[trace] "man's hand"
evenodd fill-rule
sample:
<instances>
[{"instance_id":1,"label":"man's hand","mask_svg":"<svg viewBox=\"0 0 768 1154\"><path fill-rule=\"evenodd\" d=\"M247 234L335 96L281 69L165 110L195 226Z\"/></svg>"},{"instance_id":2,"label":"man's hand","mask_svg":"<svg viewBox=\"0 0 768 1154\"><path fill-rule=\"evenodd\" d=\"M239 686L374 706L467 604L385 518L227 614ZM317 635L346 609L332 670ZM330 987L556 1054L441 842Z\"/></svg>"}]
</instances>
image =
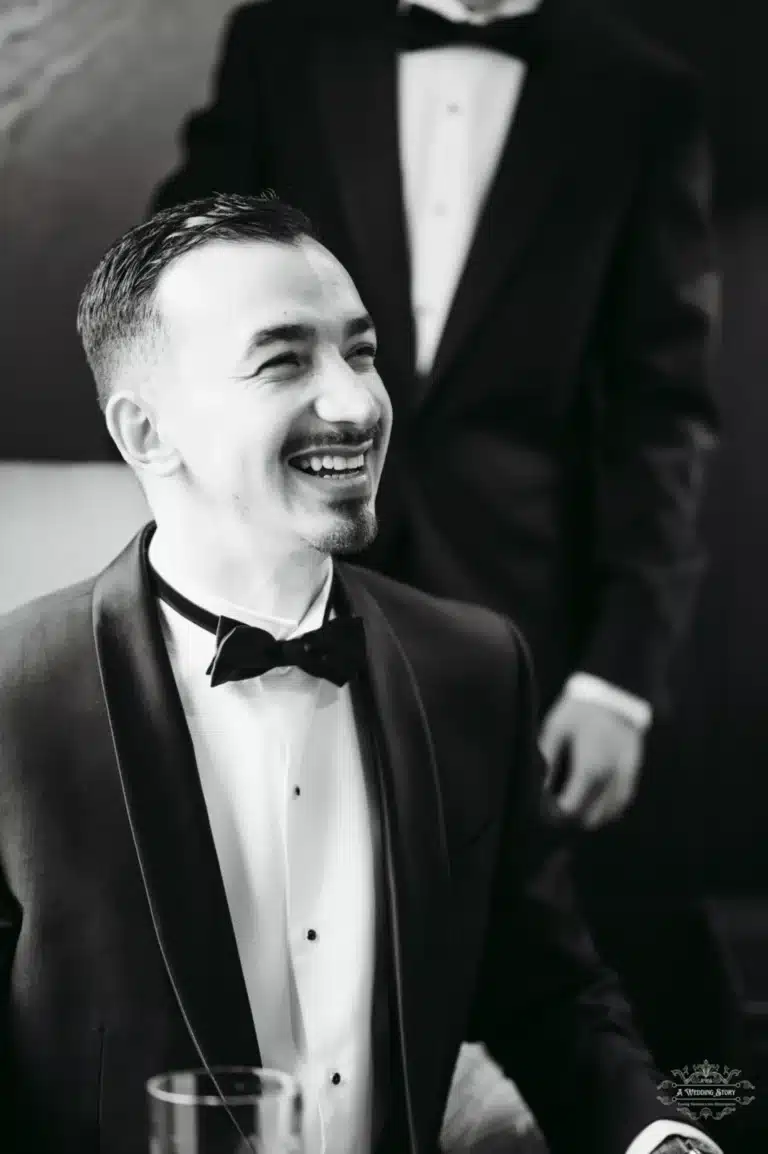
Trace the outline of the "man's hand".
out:
<instances>
[{"instance_id":1,"label":"man's hand","mask_svg":"<svg viewBox=\"0 0 768 1154\"><path fill-rule=\"evenodd\" d=\"M546 784L552 789L562 757L568 756L568 770L563 784L557 784L557 803L563 814L576 818L585 828L594 829L620 817L633 799L637 787L644 746L644 732L614 711L600 704L575 699L566 693L555 704L545 720L540 737L540 747L549 767Z\"/></svg>"}]
</instances>

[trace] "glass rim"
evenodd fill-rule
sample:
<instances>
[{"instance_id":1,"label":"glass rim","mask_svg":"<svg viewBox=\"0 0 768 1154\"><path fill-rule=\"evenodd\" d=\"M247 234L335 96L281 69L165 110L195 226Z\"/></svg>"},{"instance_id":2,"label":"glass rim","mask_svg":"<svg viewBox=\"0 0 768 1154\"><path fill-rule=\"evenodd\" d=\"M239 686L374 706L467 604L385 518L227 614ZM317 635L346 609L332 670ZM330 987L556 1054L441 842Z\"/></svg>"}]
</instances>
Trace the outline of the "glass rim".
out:
<instances>
[{"instance_id":1,"label":"glass rim","mask_svg":"<svg viewBox=\"0 0 768 1154\"><path fill-rule=\"evenodd\" d=\"M212 1066L208 1068L194 1068L170 1071L152 1076L146 1083L147 1094L157 1100L178 1105L223 1106L238 1106L258 1102L263 1095L254 1092L220 1096L216 1094L197 1094L161 1088L161 1083L173 1078L202 1076L211 1080L211 1074L218 1080L220 1076L235 1075L244 1075L255 1076L260 1080L265 1082L272 1081L280 1092L286 1092L300 1098L301 1092L298 1081L291 1075L283 1071L268 1068L245 1066Z\"/></svg>"}]
</instances>

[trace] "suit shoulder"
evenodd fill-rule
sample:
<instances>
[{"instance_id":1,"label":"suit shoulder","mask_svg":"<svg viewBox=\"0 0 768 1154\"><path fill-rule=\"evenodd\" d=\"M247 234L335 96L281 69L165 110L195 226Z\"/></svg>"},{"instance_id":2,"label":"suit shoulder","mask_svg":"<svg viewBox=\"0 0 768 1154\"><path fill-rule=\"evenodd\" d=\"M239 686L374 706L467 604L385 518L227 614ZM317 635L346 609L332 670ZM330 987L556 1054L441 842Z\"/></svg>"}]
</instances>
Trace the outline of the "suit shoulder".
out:
<instances>
[{"instance_id":1,"label":"suit shoulder","mask_svg":"<svg viewBox=\"0 0 768 1154\"><path fill-rule=\"evenodd\" d=\"M617 12L603 0L576 0L569 11L569 19L577 21L581 33L603 64L613 72L618 72L623 78L640 84L644 87L669 92L687 93L700 89L700 78L695 69L681 56L637 27L630 19ZM572 31L576 35L576 24Z\"/></svg>"},{"instance_id":2,"label":"suit shoulder","mask_svg":"<svg viewBox=\"0 0 768 1154\"><path fill-rule=\"evenodd\" d=\"M607 9L606 0L572 0L572 6L564 4L565 12L559 28L560 52L564 52L602 107L610 111L625 139L643 150L665 152L669 146L675 153L683 141L686 149L691 140L706 137L708 130L707 101L700 77L686 61L647 36L628 19Z\"/></svg>"},{"instance_id":3,"label":"suit shoulder","mask_svg":"<svg viewBox=\"0 0 768 1154\"><path fill-rule=\"evenodd\" d=\"M89 624L94 580L91 578L26 603L0 616L0 688L14 678L15 674L55 663L56 656L71 651L77 633L73 628L73 622L79 617Z\"/></svg>"},{"instance_id":4,"label":"suit shoulder","mask_svg":"<svg viewBox=\"0 0 768 1154\"><path fill-rule=\"evenodd\" d=\"M373 571L357 566L348 566L377 601L405 644L412 640L427 644L432 636L435 643L433 651L443 651L447 648L457 652L465 659L473 652L485 663L488 659L506 662L524 657L526 646L519 630L508 617L474 603L435 596Z\"/></svg>"},{"instance_id":5,"label":"suit shoulder","mask_svg":"<svg viewBox=\"0 0 768 1154\"><path fill-rule=\"evenodd\" d=\"M236 7L229 14L225 22L230 39L241 41L253 41L281 32L291 26L300 28L312 22L312 15L307 5L300 0L251 0L251 2Z\"/></svg>"},{"instance_id":6,"label":"suit shoulder","mask_svg":"<svg viewBox=\"0 0 768 1154\"><path fill-rule=\"evenodd\" d=\"M234 9L229 18L229 24L232 35L245 37L287 34L294 36L299 31L305 34L315 34L335 30L348 31L375 23L390 14L393 6L390 0L369 0L364 5L357 0L333 0L329 3L318 4L316 0L253 0Z\"/></svg>"}]
</instances>

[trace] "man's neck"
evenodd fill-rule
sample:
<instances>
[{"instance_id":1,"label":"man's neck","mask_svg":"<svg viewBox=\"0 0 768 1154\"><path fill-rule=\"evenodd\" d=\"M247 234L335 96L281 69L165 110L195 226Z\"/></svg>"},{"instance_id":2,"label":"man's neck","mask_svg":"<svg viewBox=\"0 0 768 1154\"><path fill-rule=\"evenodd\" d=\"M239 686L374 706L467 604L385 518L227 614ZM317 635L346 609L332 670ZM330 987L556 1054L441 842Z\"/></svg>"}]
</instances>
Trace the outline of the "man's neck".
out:
<instances>
[{"instance_id":1,"label":"man's neck","mask_svg":"<svg viewBox=\"0 0 768 1154\"><path fill-rule=\"evenodd\" d=\"M240 550L223 548L219 543L206 549L199 538L185 537L159 526L150 543L149 560L154 569L171 585L190 600L216 614L257 621L271 621L294 625L299 623L327 586L333 564L328 556L308 547L282 552L269 552L245 547Z\"/></svg>"}]
</instances>

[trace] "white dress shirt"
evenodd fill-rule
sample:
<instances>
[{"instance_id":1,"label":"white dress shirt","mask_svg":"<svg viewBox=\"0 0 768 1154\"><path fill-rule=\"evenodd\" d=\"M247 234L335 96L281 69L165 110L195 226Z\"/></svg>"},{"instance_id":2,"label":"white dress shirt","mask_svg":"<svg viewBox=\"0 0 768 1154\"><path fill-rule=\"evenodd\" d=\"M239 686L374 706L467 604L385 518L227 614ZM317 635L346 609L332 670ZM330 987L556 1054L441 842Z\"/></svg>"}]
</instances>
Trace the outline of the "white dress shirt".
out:
<instances>
[{"instance_id":1,"label":"white dress shirt","mask_svg":"<svg viewBox=\"0 0 768 1154\"><path fill-rule=\"evenodd\" d=\"M527 69L522 61L480 45L452 45L402 53L399 58L399 92L400 158L411 263L411 295L415 326L418 369L424 374L430 370L522 90ZM506 1116L512 1125L519 1104L498 1091L502 1073L497 1067L493 1078L488 1059L477 1047L463 1047L461 1060L465 1066L464 1101L454 1102L446 1117L443 1139L448 1148L462 1149L467 1139L475 1140ZM565 686L568 696L607 707L644 731L653 718L649 703L589 673L575 673ZM494 18L520 15L536 10L541 0L505 0L491 15L469 12L459 0L419 0L420 4L451 20L483 23ZM626 1154L649 1154L666 1138L674 1134L702 1137L699 1131L682 1123L655 1122L635 1138Z\"/></svg>"},{"instance_id":2,"label":"white dress shirt","mask_svg":"<svg viewBox=\"0 0 768 1154\"><path fill-rule=\"evenodd\" d=\"M430 370L475 232L477 222L495 172L521 92L526 70L524 63L500 52L473 45L453 45L399 54L399 104L400 150L405 212L411 255L411 296L416 328L417 367L423 374ZM468 14L458 0L435 0L425 5L449 19L467 20ZM538 0L511 0L500 9L500 16L535 10Z\"/></svg>"},{"instance_id":3,"label":"white dress shirt","mask_svg":"<svg viewBox=\"0 0 768 1154\"><path fill-rule=\"evenodd\" d=\"M299 1076L306 1092L306 1154L365 1154L369 1149L372 1093L371 1030L376 904L371 815L349 689L315 678L295 668L271 671L261 677L212 687L205 671L215 651L214 636L159 600L164 637L191 737L262 1057L262 1064ZM333 577L331 564L321 593L300 621L279 620L205 595L149 552L157 571L178 591L210 612L264 628L282 638L321 626Z\"/></svg>"},{"instance_id":4,"label":"white dress shirt","mask_svg":"<svg viewBox=\"0 0 768 1154\"><path fill-rule=\"evenodd\" d=\"M479 45L452 45L401 53L398 66L400 153L405 213L411 260L411 297L415 326L417 367L423 374L430 370L496 169L519 101L527 69L521 60ZM593 675L579 672L567 682L569 696L609 708L642 731L652 722L649 703ZM422 0L421 6L430 8L450 20L483 23L490 17L467 12L460 0ZM505 0L494 13L494 18L515 16L534 11L541 0Z\"/></svg>"}]
</instances>

